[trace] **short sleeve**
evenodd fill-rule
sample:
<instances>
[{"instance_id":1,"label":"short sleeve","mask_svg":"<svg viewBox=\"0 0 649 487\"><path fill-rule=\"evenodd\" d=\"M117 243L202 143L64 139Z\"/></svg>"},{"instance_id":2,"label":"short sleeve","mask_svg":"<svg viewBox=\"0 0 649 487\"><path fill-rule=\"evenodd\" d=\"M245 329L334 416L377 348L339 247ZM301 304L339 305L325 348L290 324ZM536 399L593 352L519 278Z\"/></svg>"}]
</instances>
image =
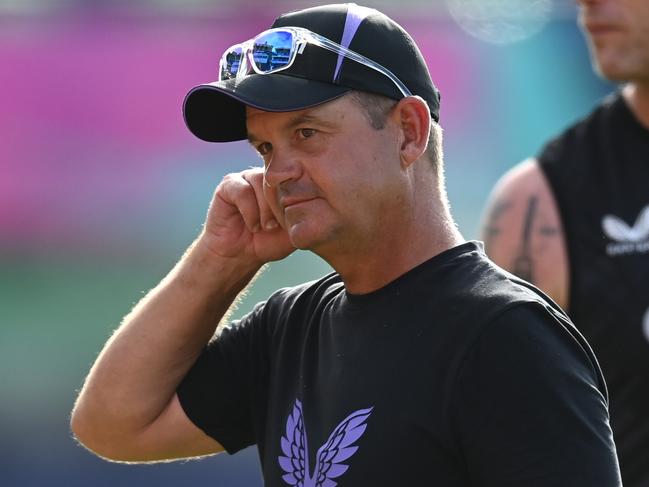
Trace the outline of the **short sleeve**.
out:
<instances>
[{"instance_id":1,"label":"short sleeve","mask_svg":"<svg viewBox=\"0 0 649 487\"><path fill-rule=\"evenodd\" d=\"M205 348L179 386L177 392L181 405L190 420L207 434L215 439L231 454L257 442L256 441L253 412L255 397L259 392L262 380L259 372L266 370L263 340L260 336L263 331L263 312L264 306L260 304L249 314L225 327Z\"/></svg>"},{"instance_id":2,"label":"short sleeve","mask_svg":"<svg viewBox=\"0 0 649 487\"><path fill-rule=\"evenodd\" d=\"M616 453L609 422L606 392L597 363L588 346L580 341L572 325L541 305L525 304L508 309L486 327L466 358L459 373L453 409L454 424L468 469L471 484L483 487L593 487L617 487L621 485Z\"/></svg>"}]
</instances>

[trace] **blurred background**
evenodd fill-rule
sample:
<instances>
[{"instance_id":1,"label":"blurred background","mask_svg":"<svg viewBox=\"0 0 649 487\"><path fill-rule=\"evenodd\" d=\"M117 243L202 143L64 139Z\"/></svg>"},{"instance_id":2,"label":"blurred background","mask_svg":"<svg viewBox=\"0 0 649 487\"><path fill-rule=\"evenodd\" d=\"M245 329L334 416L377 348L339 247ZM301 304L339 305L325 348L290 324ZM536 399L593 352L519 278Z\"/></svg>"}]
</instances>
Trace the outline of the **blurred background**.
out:
<instances>
[{"instance_id":1,"label":"blurred background","mask_svg":"<svg viewBox=\"0 0 649 487\"><path fill-rule=\"evenodd\" d=\"M255 449L198 461L148 466L110 465L90 455L70 438L68 415L84 377L103 344L135 302L165 275L199 231L213 190L225 173L258 163L247 143L215 145L193 138L183 125L181 104L191 86L214 80L222 50L267 28L277 14L319 3L315 0L141 0L137 2L98 0L0 0L0 401L0 486L175 486L203 482L213 486L262 486ZM459 227L467 238L476 238L482 209L492 185L507 168L538 151L543 141L586 113L595 102L614 88L593 76L584 42L575 24L576 7L570 0L368 0L364 4L387 12L413 35L428 61L432 76L442 93L441 123L445 129L445 151L449 196ZM328 271L328 266L308 253L299 252L269 268L238 310L240 315L278 287L317 277Z\"/></svg>"}]
</instances>

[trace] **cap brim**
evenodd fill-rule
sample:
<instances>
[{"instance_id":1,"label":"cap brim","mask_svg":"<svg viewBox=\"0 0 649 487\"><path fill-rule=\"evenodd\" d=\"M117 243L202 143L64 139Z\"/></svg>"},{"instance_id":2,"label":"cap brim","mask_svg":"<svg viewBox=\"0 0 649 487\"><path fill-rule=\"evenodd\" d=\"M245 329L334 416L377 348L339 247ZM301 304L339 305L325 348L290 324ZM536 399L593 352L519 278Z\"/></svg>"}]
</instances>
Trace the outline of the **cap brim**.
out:
<instances>
[{"instance_id":1,"label":"cap brim","mask_svg":"<svg viewBox=\"0 0 649 487\"><path fill-rule=\"evenodd\" d=\"M184 120L188 128L196 137L209 142L225 142L247 139L245 105L266 111L275 112L295 111L315 106L339 97L350 91L349 87L341 86L277 73L269 75L251 74L239 80L233 79L196 86L186 96L183 105Z\"/></svg>"}]
</instances>

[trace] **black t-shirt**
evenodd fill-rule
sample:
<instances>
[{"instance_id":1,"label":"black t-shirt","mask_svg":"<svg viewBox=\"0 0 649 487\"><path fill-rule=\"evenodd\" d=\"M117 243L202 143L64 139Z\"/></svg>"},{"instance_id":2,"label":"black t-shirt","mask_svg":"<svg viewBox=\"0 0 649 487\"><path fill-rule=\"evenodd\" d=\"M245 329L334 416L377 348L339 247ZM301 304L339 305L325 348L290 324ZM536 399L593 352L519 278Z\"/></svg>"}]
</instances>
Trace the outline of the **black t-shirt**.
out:
<instances>
[{"instance_id":1,"label":"black t-shirt","mask_svg":"<svg viewBox=\"0 0 649 487\"><path fill-rule=\"evenodd\" d=\"M606 378L610 396L610 415L625 487L649 487L649 130L638 122L621 96L617 94L610 97L585 119L570 128L546 146L539 157L540 166L547 178L557 202L563 224L570 264L569 316L594 349Z\"/></svg>"},{"instance_id":2,"label":"black t-shirt","mask_svg":"<svg viewBox=\"0 0 649 487\"><path fill-rule=\"evenodd\" d=\"M579 486L617 487L620 483L612 437L608 423L606 388L590 348L564 315L531 286L500 270L486 258L479 243L468 243L439 254L375 292L364 295L347 294L337 273L294 288L280 290L241 320L233 324L210 343L177 391L182 405L191 420L231 452L257 443L266 486L396 486L493 487Z\"/></svg>"}]
</instances>

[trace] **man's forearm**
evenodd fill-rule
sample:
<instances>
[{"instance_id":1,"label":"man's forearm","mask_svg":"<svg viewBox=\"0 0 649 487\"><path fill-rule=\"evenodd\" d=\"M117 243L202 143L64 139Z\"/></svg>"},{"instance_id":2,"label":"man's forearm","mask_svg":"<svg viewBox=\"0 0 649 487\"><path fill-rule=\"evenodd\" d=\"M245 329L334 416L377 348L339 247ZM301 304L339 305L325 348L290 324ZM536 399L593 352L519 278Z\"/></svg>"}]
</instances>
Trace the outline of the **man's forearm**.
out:
<instances>
[{"instance_id":1,"label":"man's forearm","mask_svg":"<svg viewBox=\"0 0 649 487\"><path fill-rule=\"evenodd\" d=\"M127 436L144 428L157 418L172 398L178 385L214 332L219 322L238 295L260 268L256 265L244 265L231 259L218 258L197 241L164 280L138 303L103 349L91 370L79 396L73 415L73 428L78 436L80 431L89 431L94 435Z\"/></svg>"}]
</instances>

